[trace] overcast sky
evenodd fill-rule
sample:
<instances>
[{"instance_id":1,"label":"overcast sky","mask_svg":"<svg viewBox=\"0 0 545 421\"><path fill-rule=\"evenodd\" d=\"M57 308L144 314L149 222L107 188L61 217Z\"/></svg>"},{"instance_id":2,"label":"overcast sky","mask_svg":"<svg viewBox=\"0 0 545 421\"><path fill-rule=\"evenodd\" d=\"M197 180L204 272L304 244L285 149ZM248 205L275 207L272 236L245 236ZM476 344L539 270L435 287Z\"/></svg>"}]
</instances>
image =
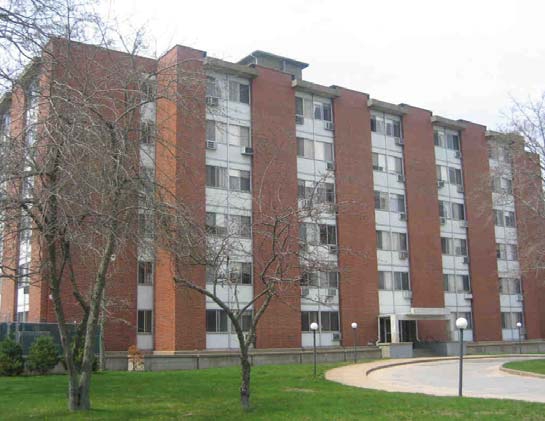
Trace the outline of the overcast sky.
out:
<instances>
[{"instance_id":1,"label":"overcast sky","mask_svg":"<svg viewBox=\"0 0 545 421\"><path fill-rule=\"evenodd\" d=\"M134 26L148 24L148 35L154 39L154 47L160 54L176 43L207 51L210 56L236 61L254 50L261 49L311 64L302 74L305 80L329 86L334 84L369 93L373 97L393 103L406 103L431 110L436 114L455 119L462 118L496 128L502 123L502 113L508 111L511 97L523 98L539 95L545 88L545 2L526 0L460 0L454 1L394 0L357 1L247 0L167 1L105 0L110 15L121 17Z\"/></svg>"}]
</instances>

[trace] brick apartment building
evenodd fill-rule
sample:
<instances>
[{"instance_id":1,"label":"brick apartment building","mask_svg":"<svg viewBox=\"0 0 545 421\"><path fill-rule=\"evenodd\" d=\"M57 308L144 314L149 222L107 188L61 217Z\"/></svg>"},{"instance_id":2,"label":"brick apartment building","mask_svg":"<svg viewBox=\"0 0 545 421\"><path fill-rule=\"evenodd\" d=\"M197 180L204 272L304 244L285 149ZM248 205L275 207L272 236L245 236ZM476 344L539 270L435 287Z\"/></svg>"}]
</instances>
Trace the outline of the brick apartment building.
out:
<instances>
[{"instance_id":1,"label":"brick apartment building","mask_svg":"<svg viewBox=\"0 0 545 421\"><path fill-rule=\"evenodd\" d=\"M188 181L177 185L175 190L207 226L219 232L226 229L227 220L236 220L239 227L250 227L258 190L261 206L272 206L277 199L286 207L304 207L309 191L318 191L325 203L361 203L360 209L325 211L318 220L301 224L301 241L325 248L324 259L338 269L309 275L308 282L284 300L273 303L258 326L256 348L300 348L312 345L311 321L319 321L319 346L353 346L351 323L358 322L358 345L371 342L446 341L458 339L453 320L463 315L470 323L464 338L474 341L518 340L517 322L521 322L526 339L545 338L545 275L533 269L533 241L540 230L524 203L537 197L516 167L527 167L528 158L511 159L511 149L502 136L488 132L484 126L466 121L449 119L412 105L387 103L347 88L322 86L303 80L304 63L258 50L236 63L210 58L202 51L177 45L159 59L138 58L145 72L157 72L157 84L165 83L160 68L188 66L202 74L206 84L190 117L182 105L158 99L141 110L142 123L155 124L172 115L163 137L188 158L189 166L176 166L154 145L143 141L140 147L151 160L142 158L142 167L162 169L162 177ZM142 248L125 260L124 276L108 294L123 298L127 304L114 320L106 322L106 350L125 350L134 342L143 350L167 351L239 348L225 313L205 296L176 290L170 275L169 256L162 251ZM3 321L18 319L33 322L55 321L46 287L4 281L1 286L0 315ZM244 304L257 292L251 258L258 253L250 228L240 230L240 242L247 253L231 262L240 277L236 299ZM2 130L12 134L37 118L31 93L15 92L2 103ZM40 257L31 248L31 239L22 235L19 239L4 238L4 259L15 259L19 268ZM79 44L82 55L98 55L102 66L113 66L123 54ZM177 88L184 91L184 80L176 80ZM196 274L205 284L205 269ZM31 79L28 84L44 82Z\"/></svg>"}]
</instances>

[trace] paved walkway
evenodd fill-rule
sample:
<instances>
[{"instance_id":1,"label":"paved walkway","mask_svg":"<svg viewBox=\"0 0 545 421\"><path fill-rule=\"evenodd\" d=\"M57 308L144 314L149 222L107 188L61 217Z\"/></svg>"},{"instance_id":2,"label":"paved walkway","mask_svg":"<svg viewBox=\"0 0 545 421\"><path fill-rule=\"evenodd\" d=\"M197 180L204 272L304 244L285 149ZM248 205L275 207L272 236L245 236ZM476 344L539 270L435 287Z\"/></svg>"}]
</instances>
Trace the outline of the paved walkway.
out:
<instances>
[{"instance_id":1,"label":"paved walkway","mask_svg":"<svg viewBox=\"0 0 545 421\"><path fill-rule=\"evenodd\" d=\"M386 360L340 367L326 372L326 379L351 386L389 391L421 393L442 396L456 396L458 392L458 360L449 358L423 358L403 360ZM545 403L545 379L515 375L500 371L500 367L505 363L513 360L539 358L535 356L527 356L523 357L513 356L496 358L480 357L465 357L464 362L464 379L463 392L464 396L489 398L510 399L540 402ZM391 364L403 364L394 366Z\"/></svg>"}]
</instances>

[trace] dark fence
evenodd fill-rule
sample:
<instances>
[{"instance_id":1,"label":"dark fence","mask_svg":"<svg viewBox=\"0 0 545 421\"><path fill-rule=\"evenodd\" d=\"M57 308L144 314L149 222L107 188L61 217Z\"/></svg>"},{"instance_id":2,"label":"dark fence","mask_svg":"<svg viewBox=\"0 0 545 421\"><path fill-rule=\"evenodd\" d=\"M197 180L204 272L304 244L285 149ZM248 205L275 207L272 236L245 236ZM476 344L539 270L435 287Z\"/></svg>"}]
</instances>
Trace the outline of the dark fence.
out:
<instances>
[{"instance_id":1,"label":"dark fence","mask_svg":"<svg viewBox=\"0 0 545 421\"><path fill-rule=\"evenodd\" d=\"M59 351L61 350L61 346L58 325L55 323L29 323L25 322L19 323L11 322L13 323L0 323L0 340L3 340L8 335L12 334L14 338L23 348L23 353L27 355L31 345L38 336L48 335L52 337L54 342L58 345ZM77 325L71 324L66 326L71 341L74 338L77 332ZM99 353L99 336L98 334L95 343L95 353Z\"/></svg>"}]
</instances>

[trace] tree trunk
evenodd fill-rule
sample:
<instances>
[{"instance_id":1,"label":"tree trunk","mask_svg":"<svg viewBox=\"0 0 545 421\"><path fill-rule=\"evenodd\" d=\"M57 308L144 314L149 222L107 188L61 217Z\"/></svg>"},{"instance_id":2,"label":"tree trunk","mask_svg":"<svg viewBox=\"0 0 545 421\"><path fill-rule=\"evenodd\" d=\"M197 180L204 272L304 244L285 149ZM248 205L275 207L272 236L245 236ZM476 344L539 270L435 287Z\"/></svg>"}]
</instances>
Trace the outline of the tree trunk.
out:
<instances>
[{"instance_id":1,"label":"tree trunk","mask_svg":"<svg viewBox=\"0 0 545 421\"><path fill-rule=\"evenodd\" d=\"M249 410L250 406L250 384L251 366L248 354L246 349L241 354L241 362L242 376L242 380L240 388L240 394L241 404L244 411Z\"/></svg>"},{"instance_id":2,"label":"tree trunk","mask_svg":"<svg viewBox=\"0 0 545 421\"><path fill-rule=\"evenodd\" d=\"M70 376L69 387L69 400L68 398L69 406L69 410L74 411L82 411L90 409L89 388L89 383L81 385L78 381L78 375L75 374Z\"/></svg>"}]
</instances>

